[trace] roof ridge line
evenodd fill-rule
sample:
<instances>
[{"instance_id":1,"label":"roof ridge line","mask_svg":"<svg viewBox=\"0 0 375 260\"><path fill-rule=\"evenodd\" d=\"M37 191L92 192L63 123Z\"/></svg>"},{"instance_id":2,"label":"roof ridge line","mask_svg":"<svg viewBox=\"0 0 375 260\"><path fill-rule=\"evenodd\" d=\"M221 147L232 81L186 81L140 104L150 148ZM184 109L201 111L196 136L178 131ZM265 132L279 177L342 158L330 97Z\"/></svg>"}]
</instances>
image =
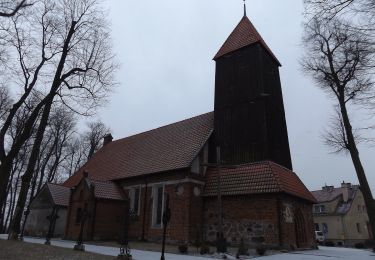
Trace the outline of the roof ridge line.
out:
<instances>
[{"instance_id":1,"label":"roof ridge line","mask_svg":"<svg viewBox=\"0 0 375 260\"><path fill-rule=\"evenodd\" d=\"M194 155L192 159L189 164L190 166L191 167L194 160L199 154L200 152L206 144L209 139L212 135L214 131L214 129L212 129L203 143L203 145L199 147L199 148L195 154Z\"/></svg>"},{"instance_id":2,"label":"roof ridge line","mask_svg":"<svg viewBox=\"0 0 375 260\"><path fill-rule=\"evenodd\" d=\"M195 118L209 114L214 112L215 111L211 111L209 112L208 112L191 117L185 119L172 123L171 123L161 126L148 130L147 130L143 132L137 133L123 138L115 140L110 143L112 143L124 140L125 139L131 138L136 136L144 134L161 129L162 128L163 128L187 121L192 119Z\"/></svg>"}]
</instances>

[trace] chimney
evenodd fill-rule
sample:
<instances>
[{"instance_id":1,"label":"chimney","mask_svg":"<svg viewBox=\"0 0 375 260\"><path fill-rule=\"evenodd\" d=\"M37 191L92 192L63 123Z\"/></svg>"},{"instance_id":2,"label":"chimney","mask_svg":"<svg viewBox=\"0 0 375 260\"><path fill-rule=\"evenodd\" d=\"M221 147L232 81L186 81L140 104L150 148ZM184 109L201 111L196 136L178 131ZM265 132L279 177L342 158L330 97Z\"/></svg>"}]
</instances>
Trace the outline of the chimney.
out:
<instances>
[{"instance_id":1,"label":"chimney","mask_svg":"<svg viewBox=\"0 0 375 260\"><path fill-rule=\"evenodd\" d=\"M111 141L112 143L113 138L111 134L109 133L110 134L106 134L103 138L103 146L104 146L110 143Z\"/></svg>"},{"instance_id":2,"label":"chimney","mask_svg":"<svg viewBox=\"0 0 375 260\"><path fill-rule=\"evenodd\" d=\"M334 190L334 186L328 186L326 185L322 187L322 189L323 191L330 192Z\"/></svg>"},{"instance_id":3,"label":"chimney","mask_svg":"<svg viewBox=\"0 0 375 260\"><path fill-rule=\"evenodd\" d=\"M344 180L341 184L343 198L344 202L347 202L349 198L349 194L352 186L351 183L345 183Z\"/></svg>"}]
</instances>

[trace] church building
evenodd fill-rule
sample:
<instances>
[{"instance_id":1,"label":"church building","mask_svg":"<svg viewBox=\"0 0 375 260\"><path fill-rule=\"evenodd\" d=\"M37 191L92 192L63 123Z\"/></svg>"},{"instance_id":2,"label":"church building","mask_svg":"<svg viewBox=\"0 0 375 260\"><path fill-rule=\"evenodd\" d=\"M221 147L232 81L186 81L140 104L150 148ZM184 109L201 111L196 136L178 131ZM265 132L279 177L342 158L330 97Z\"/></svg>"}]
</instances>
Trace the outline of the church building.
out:
<instances>
[{"instance_id":1,"label":"church building","mask_svg":"<svg viewBox=\"0 0 375 260\"><path fill-rule=\"evenodd\" d=\"M192 242L199 240L214 242L221 231L229 244L236 245L242 239L249 245L261 237L267 245L286 248L311 248L315 246L312 206L316 201L292 168L287 129L279 71L281 64L245 14L214 57L216 66L214 111L155 129L114 141L110 135L106 136L103 147L76 173L65 182L64 186L71 191L66 218L65 239L77 239L83 210L88 213L84 231L84 240L116 239L121 235L124 217L130 210L129 229L129 238L161 242L163 229L162 217L168 195L171 217L167 230L167 242ZM218 197L219 193L221 197L222 219Z\"/></svg>"}]
</instances>

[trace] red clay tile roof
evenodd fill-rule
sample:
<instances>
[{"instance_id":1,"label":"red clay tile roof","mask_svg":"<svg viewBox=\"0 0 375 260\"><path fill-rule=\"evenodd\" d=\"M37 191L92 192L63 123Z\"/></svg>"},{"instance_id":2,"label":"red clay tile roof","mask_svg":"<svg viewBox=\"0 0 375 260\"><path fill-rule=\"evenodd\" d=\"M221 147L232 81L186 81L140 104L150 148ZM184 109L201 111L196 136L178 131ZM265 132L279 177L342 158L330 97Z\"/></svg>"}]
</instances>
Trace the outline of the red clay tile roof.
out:
<instances>
[{"instance_id":1,"label":"red clay tile roof","mask_svg":"<svg viewBox=\"0 0 375 260\"><path fill-rule=\"evenodd\" d=\"M70 194L70 188L57 184L48 183L47 186L50 193L55 204L61 206L68 206L69 202Z\"/></svg>"},{"instance_id":2,"label":"red clay tile roof","mask_svg":"<svg viewBox=\"0 0 375 260\"><path fill-rule=\"evenodd\" d=\"M228 195L241 195L252 194L275 193L286 193L312 202L316 202L315 199L296 174L288 169L272 162L266 161L243 165L236 168L221 168L221 191L223 196ZM215 168L210 168L206 174L206 185L205 187L204 196L217 196L217 172Z\"/></svg>"},{"instance_id":3,"label":"red clay tile roof","mask_svg":"<svg viewBox=\"0 0 375 260\"><path fill-rule=\"evenodd\" d=\"M77 185L81 179L83 171L88 171L88 177L93 180L104 181L120 179L131 177L172 170L181 169L189 167L196 156L210 136L213 130L213 112L204 114L159 128L132 136L111 142L102 148L76 173L64 183L65 186L70 187Z\"/></svg>"},{"instance_id":4,"label":"red clay tile roof","mask_svg":"<svg viewBox=\"0 0 375 260\"><path fill-rule=\"evenodd\" d=\"M214 60L215 60L226 54L255 43L260 43L275 60L281 67L281 65L278 60L256 29L247 16L244 16L224 43L216 55L215 54Z\"/></svg>"},{"instance_id":5,"label":"red clay tile roof","mask_svg":"<svg viewBox=\"0 0 375 260\"><path fill-rule=\"evenodd\" d=\"M120 187L115 183L111 181L97 181L86 179L86 180L90 186L93 185L94 187L94 193L96 198L106 199L117 200L125 200L126 197L124 193Z\"/></svg>"}]
</instances>

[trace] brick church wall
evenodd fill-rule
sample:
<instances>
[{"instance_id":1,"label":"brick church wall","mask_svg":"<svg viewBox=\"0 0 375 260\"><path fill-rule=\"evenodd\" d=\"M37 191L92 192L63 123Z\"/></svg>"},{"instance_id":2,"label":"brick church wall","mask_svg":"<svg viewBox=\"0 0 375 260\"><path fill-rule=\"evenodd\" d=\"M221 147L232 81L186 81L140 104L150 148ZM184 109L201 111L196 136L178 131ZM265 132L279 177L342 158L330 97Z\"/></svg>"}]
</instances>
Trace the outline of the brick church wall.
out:
<instances>
[{"instance_id":1,"label":"brick church wall","mask_svg":"<svg viewBox=\"0 0 375 260\"><path fill-rule=\"evenodd\" d=\"M203 186L199 184L187 182L181 182L183 183L165 185L164 191L168 194L170 199L171 219L167 228L167 239L169 242L194 241L201 228L202 223L202 201L200 194L194 195L199 192L195 192L193 191L199 189L200 193L203 189ZM145 200L145 186L142 186L140 200L140 214L131 220L129 234L132 239L142 239L142 231L144 227L144 236L143 238L149 241L162 241L163 227L154 227L152 224L152 214L153 202L152 193L153 185L149 184L147 188L146 208L146 212L144 212ZM176 191L177 186L182 187L183 193L178 195Z\"/></svg>"},{"instance_id":2,"label":"brick church wall","mask_svg":"<svg viewBox=\"0 0 375 260\"><path fill-rule=\"evenodd\" d=\"M70 199L67 217L65 236L64 239L76 240L80 232L80 224L77 220L77 212L80 207L82 210L87 202L87 207L90 212L92 212L95 205L91 192L82 181L72 193ZM85 227L83 235L83 240L87 240L91 238L92 228L92 214L90 214L85 224Z\"/></svg>"},{"instance_id":3,"label":"brick church wall","mask_svg":"<svg viewBox=\"0 0 375 260\"><path fill-rule=\"evenodd\" d=\"M116 201L102 200L98 200L96 206L96 213L95 217L93 231L93 240L116 240L118 241L121 236L123 232L123 224L124 226L123 216L126 211L126 205L124 201Z\"/></svg>"},{"instance_id":4,"label":"brick church wall","mask_svg":"<svg viewBox=\"0 0 375 260\"><path fill-rule=\"evenodd\" d=\"M83 240L118 240L120 232L122 231L123 223L123 217L125 210L125 201L108 200L98 199L94 198L92 192L83 181L73 192L70 199L70 204L68 211L64 238L72 240L77 240L81 227L81 223L77 221L77 212L79 208L83 210L86 204L88 215L83 231Z\"/></svg>"},{"instance_id":5,"label":"brick church wall","mask_svg":"<svg viewBox=\"0 0 375 260\"><path fill-rule=\"evenodd\" d=\"M280 243L286 248L295 248L299 247L304 248L312 248L316 246L313 217L312 210L312 204L296 198L286 195L282 195L280 201L279 207L281 212L282 225L281 223L281 234L282 234ZM304 221L305 230L296 230L296 214L301 214ZM299 241L297 244L297 236L296 232L304 232L305 237L306 241ZM287 206L291 211L291 217L293 218L293 222L289 221L286 212Z\"/></svg>"}]
</instances>

